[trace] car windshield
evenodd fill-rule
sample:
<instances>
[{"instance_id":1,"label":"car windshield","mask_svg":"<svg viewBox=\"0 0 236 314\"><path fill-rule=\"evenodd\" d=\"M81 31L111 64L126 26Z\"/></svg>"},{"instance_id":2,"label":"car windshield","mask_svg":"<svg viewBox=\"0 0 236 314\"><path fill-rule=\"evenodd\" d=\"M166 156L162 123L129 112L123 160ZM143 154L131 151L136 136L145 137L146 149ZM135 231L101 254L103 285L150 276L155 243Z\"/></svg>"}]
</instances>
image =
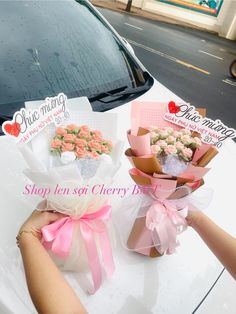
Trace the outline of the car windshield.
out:
<instances>
[{"instance_id":1,"label":"car windshield","mask_svg":"<svg viewBox=\"0 0 236 314\"><path fill-rule=\"evenodd\" d=\"M1 45L0 56L0 111L1 117L9 117L17 110L23 106L25 101L43 99L48 96L54 96L63 91L68 97L86 96L91 100L94 110L99 111L107 110L125 102L125 93L127 89L126 97L134 96L130 90L136 89L140 86L146 86L143 92L150 88L150 76L144 72L119 39L87 2L88 1L0 1L0 41Z\"/></svg>"}]
</instances>

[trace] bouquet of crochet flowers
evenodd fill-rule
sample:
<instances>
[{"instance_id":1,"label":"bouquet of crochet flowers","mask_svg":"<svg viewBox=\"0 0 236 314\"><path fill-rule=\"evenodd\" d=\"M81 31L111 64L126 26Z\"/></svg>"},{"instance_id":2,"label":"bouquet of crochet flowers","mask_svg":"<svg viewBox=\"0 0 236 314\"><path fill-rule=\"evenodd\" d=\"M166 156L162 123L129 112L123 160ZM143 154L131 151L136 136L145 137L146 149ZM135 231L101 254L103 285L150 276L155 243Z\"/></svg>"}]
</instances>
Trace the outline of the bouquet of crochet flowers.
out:
<instances>
[{"instance_id":1,"label":"bouquet of crochet flowers","mask_svg":"<svg viewBox=\"0 0 236 314\"><path fill-rule=\"evenodd\" d=\"M158 115L161 125L152 126L145 124L140 116L141 125L128 131L127 135L130 146L125 153L133 167L128 171L135 184L132 194L122 205L122 208L117 215L118 227L121 239L124 246L129 250L153 257L159 256L165 253L170 254L174 252L179 244L176 237L188 227L185 219L188 210L195 208L192 193L198 189L204 184L203 177L209 170L206 166L209 162L218 152L214 146L202 142L198 134L163 120ZM154 105L150 108L145 108L145 114L148 116L155 115L155 110L158 111ZM122 231L119 227L121 220L126 222ZM134 118L134 107L130 118ZM210 195L204 197L207 202ZM138 120L136 108L136 125Z\"/></svg>"},{"instance_id":2,"label":"bouquet of crochet flowers","mask_svg":"<svg viewBox=\"0 0 236 314\"><path fill-rule=\"evenodd\" d=\"M64 127L60 127L56 128L55 135L52 140L50 144L52 154L56 157L52 160L54 164L67 164L70 162L76 161L76 163L81 172L82 176L88 178L93 176L99 164L103 160L109 160L112 151L113 145L111 140L107 140L103 138L102 132L98 130L94 130L90 129L87 125L78 126L74 124L71 124Z\"/></svg>"},{"instance_id":3,"label":"bouquet of crochet flowers","mask_svg":"<svg viewBox=\"0 0 236 314\"><path fill-rule=\"evenodd\" d=\"M111 214L111 208L109 196L99 193L98 188L93 194L93 187L98 187L102 185L109 187L112 183L115 175L120 167L120 159L123 143L116 138L117 117L113 113L99 113L88 110L79 110L80 106L79 101L77 107L70 111L70 119L58 127L49 125L34 137L29 144L22 144L19 148L28 166L23 172L37 188L48 192L44 194L44 201L38 206L38 210L51 210L66 214L62 219L42 228L42 241L60 268L64 270L90 272L93 280L93 288L89 289L92 294L100 287L102 280L102 258L104 269L109 277L114 271L114 264L111 243L111 230L110 226Z\"/></svg>"},{"instance_id":4,"label":"bouquet of crochet flowers","mask_svg":"<svg viewBox=\"0 0 236 314\"><path fill-rule=\"evenodd\" d=\"M151 152L160 162L162 167L162 171L167 174L178 175L181 171L185 170L191 161L196 150L200 148L202 144L201 140L196 136L192 136L192 132L187 129L181 129L177 131L170 127L164 127L160 128L152 127L149 128L150 134L150 148Z\"/></svg>"}]
</instances>

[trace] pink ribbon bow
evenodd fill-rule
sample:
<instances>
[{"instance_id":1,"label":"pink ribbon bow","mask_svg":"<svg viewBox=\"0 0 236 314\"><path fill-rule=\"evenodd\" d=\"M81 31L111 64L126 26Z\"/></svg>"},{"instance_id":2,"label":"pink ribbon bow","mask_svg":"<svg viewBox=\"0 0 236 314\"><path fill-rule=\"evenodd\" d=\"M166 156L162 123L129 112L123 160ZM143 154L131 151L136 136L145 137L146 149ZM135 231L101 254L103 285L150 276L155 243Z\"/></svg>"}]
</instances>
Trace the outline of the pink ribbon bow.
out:
<instances>
[{"instance_id":1,"label":"pink ribbon bow","mask_svg":"<svg viewBox=\"0 0 236 314\"><path fill-rule=\"evenodd\" d=\"M169 201L165 200L156 200L149 208L146 214L146 227L152 231L153 243L161 243L158 246L158 250L162 255L165 251L167 254L171 254L175 252L176 248L179 244L177 240L177 235L184 231L187 227L187 223L183 216L181 215L181 211L178 211L177 208L178 200L173 200Z\"/></svg>"},{"instance_id":2,"label":"pink ribbon bow","mask_svg":"<svg viewBox=\"0 0 236 314\"><path fill-rule=\"evenodd\" d=\"M109 278L113 273L115 268L113 258L112 251L106 226L106 222L111 218L111 206L105 205L96 212L85 214L79 218L74 218L69 216L65 217L46 226L41 229L43 237L43 241L44 245L57 255L63 257L67 257L69 254L73 236L74 227L79 224L81 234L84 241L90 269L92 276L94 287L89 293L93 294L98 290L101 285L102 279L102 274L100 261L95 240L95 234L97 234L99 238L100 247L104 265Z\"/></svg>"}]
</instances>

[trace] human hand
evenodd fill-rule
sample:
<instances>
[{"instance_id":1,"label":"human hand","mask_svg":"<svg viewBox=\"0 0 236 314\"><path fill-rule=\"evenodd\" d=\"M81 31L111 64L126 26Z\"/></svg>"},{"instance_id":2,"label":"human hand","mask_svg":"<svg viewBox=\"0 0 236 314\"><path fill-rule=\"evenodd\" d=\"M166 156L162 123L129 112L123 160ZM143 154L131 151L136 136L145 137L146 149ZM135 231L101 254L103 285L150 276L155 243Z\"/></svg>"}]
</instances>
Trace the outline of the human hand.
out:
<instances>
[{"instance_id":1,"label":"human hand","mask_svg":"<svg viewBox=\"0 0 236 314\"><path fill-rule=\"evenodd\" d=\"M64 217L64 215L59 213L46 211L42 211L34 210L32 213L25 222L24 222L19 231L19 233L23 230L32 232L36 234L40 234L41 232L41 228L55 221Z\"/></svg>"}]
</instances>

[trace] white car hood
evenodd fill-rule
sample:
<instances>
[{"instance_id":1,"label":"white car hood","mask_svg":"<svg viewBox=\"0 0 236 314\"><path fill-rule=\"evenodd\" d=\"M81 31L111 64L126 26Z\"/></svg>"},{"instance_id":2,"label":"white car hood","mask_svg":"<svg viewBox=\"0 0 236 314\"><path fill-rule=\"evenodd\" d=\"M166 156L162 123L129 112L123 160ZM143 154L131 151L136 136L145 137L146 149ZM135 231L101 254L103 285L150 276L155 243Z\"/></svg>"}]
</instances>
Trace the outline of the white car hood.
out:
<instances>
[{"instance_id":1,"label":"white car hood","mask_svg":"<svg viewBox=\"0 0 236 314\"><path fill-rule=\"evenodd\" d=\"M222 266L195 232L190 228L179 236L180 244L176 254L152 259L125 251L118 242L115 251L116 270L111 282L106 281L94 297L86 295L77 282L72 274L67 274L66 277L78 294L89 313L140 314L156 313L161 314L187 314L192 313L206 294L222 270ZM27 181L22 171L26 166L13 141L3 135L0 139L1 151L0 157L1 173L1 211L0 228L1 232L0 243L0 314L6 314L15 313L20 314L36 313L30 300L26 286L20 256L15 244L15 237L21 224L32 210L22 194L23 188ZM214 195L210 205L205 211L213 220L232 235L236 235L235 225L234 198L235 190L233 181L236 176L235 160L236 154L236 145L232 140L224 145L210 165L211 171L207 174L204 187L214 188ZM159 101L179 100L179 98L155 80L154 86L146 93L137 99ZM119 138L126 139L126 131L130 126L130 112L131 104L129 103L111 110L118 114ZM119 184L132 182L127 172L130 167L127 159L123 156L122 165L117 178ZM35 203L39 199L35 198Z\"/></svg>"}]
</instances>

